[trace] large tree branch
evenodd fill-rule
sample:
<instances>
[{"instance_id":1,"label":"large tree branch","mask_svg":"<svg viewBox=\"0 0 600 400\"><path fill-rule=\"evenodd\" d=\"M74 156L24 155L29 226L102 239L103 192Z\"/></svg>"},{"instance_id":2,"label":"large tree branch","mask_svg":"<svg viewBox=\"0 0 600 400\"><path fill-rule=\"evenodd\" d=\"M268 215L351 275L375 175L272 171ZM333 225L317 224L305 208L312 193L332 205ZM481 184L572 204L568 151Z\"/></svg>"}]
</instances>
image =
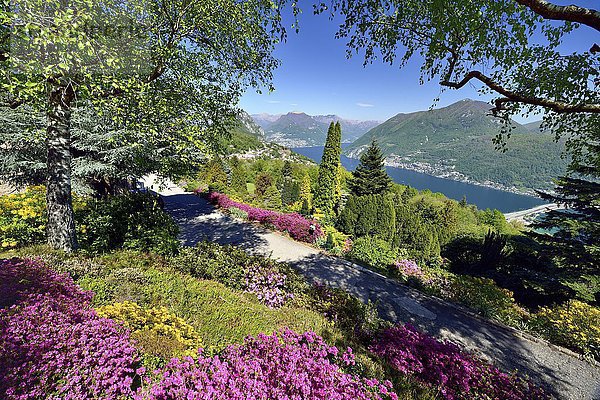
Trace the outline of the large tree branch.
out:
<instances>
[{"instance_id":1,"label":"large tree branch","mask_svg":"<svg viewBox=\"0 0 600 400\"><path fill-rule=\"evenodd\" d=\"M441 85L457 89L461 88L473 79L477 79L483 83L489 88L505 97L496 100L496 111L502 110L502 104L509 102L515 102L539 106L548 108L558 113L600 113L600 104L572 104L560 101L530 96L515 92L506 88L494 81L489 77L478 71L471 71L459 82L450 81L446 79L440 82Z\"/></svg>"},{"instance_id":2,"label":"large tree branch","mask_svg":"<svg viewBox=\"0 0 600 400\"><path fill-rule=\"evenodd\" d=\"M551 3L545 0L514 0L518 3L529 8L536 13L546 19L553 20L557 20L574 22L586 25L600 31L600 12L594 9L581 7L575 5L561 6Z\"/></svg>"}]
</instances>

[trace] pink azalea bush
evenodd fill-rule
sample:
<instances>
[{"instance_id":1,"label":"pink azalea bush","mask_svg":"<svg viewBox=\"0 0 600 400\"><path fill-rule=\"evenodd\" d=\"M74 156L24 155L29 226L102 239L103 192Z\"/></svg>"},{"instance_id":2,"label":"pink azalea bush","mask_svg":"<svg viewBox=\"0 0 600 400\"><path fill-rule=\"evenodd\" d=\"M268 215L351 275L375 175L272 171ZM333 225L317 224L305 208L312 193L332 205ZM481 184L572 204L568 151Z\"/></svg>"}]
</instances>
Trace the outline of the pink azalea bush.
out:
<instances>
[{"instance_id":1,"label":"pink azalea bush","mask_svg":"<svg viewBox=\"0 0 600 400\"><path fill-rule=\"evenodd\" d=\"M129 332L111 320L98 317L90 304L92 293L83 291L67 276L54 273L37 260L0 260L0 311L0 398L24 400L46 398L77 399L90 398L119 398L132 395L131 388L138 354L130 341Z\"/></svg>"},{"instance_id":2,"label":"pink azalea bush","mask_svg":"<svg viewBox=\"0 0 600 400\"><path fill-rule=\"evenodd\" d=\"M181 359L174 359L161 370L155 372L153 376L146 379L144 387L136 394L135 399L227 399L231 400L262 399L312 399L317 400L354 399L398 399L397 395L391 391L392 387L390 382L380 382L374 379L366 379L344 372L342 367L354 365L354 357L350 349L340 355L338 349L325 343L322 338L312 332L298 334L290 330L285 330L272 336L261 334L256 337L248 337L243 345L230 346L218 357L204 357L201 351L197 360L188 357Z\"/></svg>"},{"instance_id":3,"label":"pink azalea bush","mask_svg":"<svg viewBox=\"0 0 600 400\"><path fill-rule=\"evenodd\" d=\"M247 213L249 220L258 222L274 226L278 230L287 233L296 240L312 243L318 238L324 235L321 227L316 221L308 219L297 213L281 213L276 211L263 209L239 202L234 201L225 194L215 192L211 192L208 196L210 202L224 209L228 209L234 207Z\"/></svg>"},{"instance_id":4,"label":"pink azalea bush","mask_svg":"<svg viewBox=\"0 0 600 400\"><path fill-rule=\"evenodd\" d=\"M278 308L284 305L287 300L293 298L293 293L287 293L285 289L287 276L270 268L255 264L250 266L246 274L245 285L246 283L246 291L255 294L261 302L271 308Z\"/></svg>"},{"instance_id":5,"label":"pink azalea bush","mask_svg":"<svg viewBox=\"0 0 600 400\"><path fill-rule=\"evenodd\" d=\"M483 361L471 354L461 351L459 347L453 344L439 341L408 324L386 328L369 348L372 352L388 361L396 370L404 374L411 375L424 384L439 388L443 398L448 400L481 398L498 399L523 400L550 399L548 395L541 389L515 375L510 375L502 372L494 366Z\"/></svg>"}]
</instances>

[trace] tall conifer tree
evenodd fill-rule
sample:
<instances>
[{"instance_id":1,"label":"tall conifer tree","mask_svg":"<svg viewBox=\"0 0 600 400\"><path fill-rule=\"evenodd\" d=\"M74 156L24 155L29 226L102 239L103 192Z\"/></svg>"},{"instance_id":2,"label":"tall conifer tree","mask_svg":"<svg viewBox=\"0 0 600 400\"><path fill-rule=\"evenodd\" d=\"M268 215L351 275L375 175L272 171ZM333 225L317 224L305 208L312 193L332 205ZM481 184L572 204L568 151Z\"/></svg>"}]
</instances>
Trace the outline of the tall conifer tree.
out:
<instances>
[{"instance_id":1,"label":"tall conifer tree","mask_svg":"<svg viewBox=\"0 0 600 400\"><path fill-rule=\"evenodd\" d=\"M299 201L301 201L302 207L302 214L309 214L312 208L313 204L312 184L311 179L309 174L305 172L301 181L300 188Z\"/></svg>"},{"instance_id":2,"label":"tall conifer tree","mask_svg":"<svg viewBox=\"0 0 600 400\"><path fill-rule=\"evenodd\" d=\"M380 148L374 139L370 146L360 157L360 163L353 173L353 178L349 185L352 193L358 196L376 194L382 194L388 191L391 185L391 180L384 168L384 158Z\"/></svg>"},{"instance_id":3,"label":"tall conifer tree","mask_svg":"<svg viewBox=\"0 0 600 400\"><path fill-rule=\"evenodd\" d=\"M579 165L571 169L579 176L562 177L557 180L557 186L554 193L539 193L545 200L565 206L568 208L551 211L533 225L537 228L541 228L547 231L552 231L553 235L534 235L548 245L549 253L558 257L563 268L564 280L570 282L584 282L591 277L596 277L594 286L598 285L600 273L600 183L598 183L600 172L597 168ZM591 296L596 296L595 301L600 303L600 291L597 286Z\"/></svg>"},{"instance_id":4,"label":"tall conifer tree","mask_svg":"<svg viewBox=\"0 0 600 400\"><path fill-rule=\"evenodd\" d=\"M329 127L326 141L321 162L319 166L318 182L317 191L315 197L315 207L319 209L327 215L331 215L339 200L336 195L336 187L341 179L339 165L340 165L341 145L341 127L339 122L335 124L332 122Z\"/></svg>"}]
</instances>

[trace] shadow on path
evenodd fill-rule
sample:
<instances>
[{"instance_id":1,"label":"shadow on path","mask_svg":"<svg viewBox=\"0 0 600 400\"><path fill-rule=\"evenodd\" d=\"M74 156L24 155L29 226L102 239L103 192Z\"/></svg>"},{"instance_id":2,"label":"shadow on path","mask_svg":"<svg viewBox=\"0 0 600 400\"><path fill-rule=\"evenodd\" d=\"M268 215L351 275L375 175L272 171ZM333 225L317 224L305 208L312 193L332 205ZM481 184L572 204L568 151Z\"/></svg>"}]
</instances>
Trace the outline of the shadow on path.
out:
<instances>
[{"instance_id":1,"label":"shadow on path","mask_svg":"<svg viewBox=\"0 0 600 400\"><path fill-rule=\"evenodd\" d=\"M251 253L267 255L287 262L305 275L308 279L344 289L365 302L370 301L375 303L382 317L394 322L411 323L439 338L450 340L496 364L505 371L518 370L530 376L532 380L544 386L558 398L572 400L600 400L600 369L572 355L562 352L542 341L529 339L510 329L491 323L465 312L460 308L439 300L342 259L325 255L312 248L252 224L235 220L218 212L205 200L189 194L178 194L164 197L166 208L173 216L181 228L181 240L186 245L193 245L204 239L222 244L236 244Z\"/></svg>"},{"instance_id":2,"label":"shadow on path","mask_svg":"<svg viewBox=\"0 0 600 400\"><path fill-rule=\"evenodd\" d=\"M376 274L359 271L351 262L323 255L312 255L289 263L314 281L341 288L353 294L365 302L370 301L375 303L381 316L393 322L411 323L436 337L449 340L495 364L505 371L518 370L530 376L532 380L542 385L557 398L578 399L592 399L590 392L600 379L600 372L586 362L557 351L553 351L543 343L534 343L520 337L513 331L481 320L443 302L423 294L411 288ZM544 353L544 346L548 351Z\"/></svg>"},{"instance_id":3,"label":"shadow on path","mask_svg":"<svg viewBox=\"0 0 600 400\"><path fill-rule=\"evenodd\" d=\"M165 197L165 208L174 218L180 228L180 239L185 246L192 246L204 240L224 244L236 245L248 251L262 254L267 250L267 241L262 236L270 232L260 227L234 219L216 211L210 203L203 199L187 194L178 194Z\"/></svg>"}]
</instances>

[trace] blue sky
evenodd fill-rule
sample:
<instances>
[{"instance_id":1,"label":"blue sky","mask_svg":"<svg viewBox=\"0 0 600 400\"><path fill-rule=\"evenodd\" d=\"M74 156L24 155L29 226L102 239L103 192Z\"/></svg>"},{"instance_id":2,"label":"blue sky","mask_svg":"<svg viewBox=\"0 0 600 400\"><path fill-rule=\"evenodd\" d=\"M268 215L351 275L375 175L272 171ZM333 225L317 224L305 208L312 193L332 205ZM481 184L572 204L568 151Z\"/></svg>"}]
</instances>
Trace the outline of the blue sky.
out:
<instances>
[{"instance_id":1,"label":"blue sky","mask_svg":"<svg viewBox=\"0 0 600 400\"><path fill-rule=\"evenodd\" d=\"M365 120L385 120L400 112L409 112L427 109L440 94L440 87L436 80L419 86L419 59L413 59L409 65L402 69L379 62L363 67L362 53L346 59L345 40L335 40L336 23L329 20L327 15L312 16L312 7L308 4L302 6L304 13L300 15L300 33L290 30L287 42L279 45L274 55L283 62L274 74L275 92L260 95L251 89L241 98L240 106L251 114L260 113L280 114L292 111L302 111L312 115L319 114L336 114L345 118ZM593 41L600 42L600 34L588 28L579 28L563 46L563 52L572 52L590 48ZM442 107L464 98L477 99L487 101L492 97L480 97L474 85L458 90L447 90L442 93L438 105ZM578 5L592 7L598 5L598 0L577 0Z\"/></svg>"}]
</instances>

